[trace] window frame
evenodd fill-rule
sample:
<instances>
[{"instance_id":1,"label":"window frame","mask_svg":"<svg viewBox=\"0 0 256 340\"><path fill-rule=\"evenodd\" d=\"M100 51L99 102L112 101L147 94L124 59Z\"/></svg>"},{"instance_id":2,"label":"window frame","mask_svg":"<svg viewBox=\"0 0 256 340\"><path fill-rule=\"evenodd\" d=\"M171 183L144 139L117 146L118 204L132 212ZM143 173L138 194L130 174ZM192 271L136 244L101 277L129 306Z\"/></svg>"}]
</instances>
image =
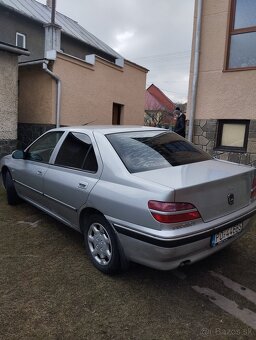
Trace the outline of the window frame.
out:
<instances>
[{"instance_id":1,"label":"window frame","mask_svg":"<svg viewBox=\"0 0 256 340\"><path fill-rule=\"evenodd\" d=\"M99 162L97 157L97 153L92 139L90 135L84 132L72 131L67 131L57 151L52 164L54 166L63 168L77 171L84 172L95 175L96 174L98 173L99 169ZM82 134L86 136L90 139L91 145L86 154L84 158L83 163L84 164L89 154L91 149L93 150L94 154L97 164L97 170L95 171L90 170L81 168L74 167L62 164L56 163L57 159L62 147L69 136L71 134Z\"/></svg>"},{"instance_id":2,"label":"window frame","mask_svg":"<svg viewBox=\"0 0 256 340\"><path fill-rule=\"evenodd\" d=\"M45 133L40 136L34 141L24 150L25 154L25 160L27 161L34 162L42 164L51 164L51 161L56 149L58 149L57 148L65 133L64 131L50 131ZM60 133L61 135L59 138L52 151L48 161L47 162L42 160L32 159L29 158L29 150L33 147L40 141L46 137L47 137L54 134L58 135L56 134Z\"/></svg>"},{"instance_id":3,"label":"window frame","mask_svg":"<svg viewBox=\"0 0 256 340\"><path fill-rule=\"evenodd\" d=\"M230 68L229 66L230 54L231 41L231 37L235 35L239 35L245 33L251 33L256 32L256 26L251 26L246 28L242 28L236 29L234 27L235 22L236 6L236 0L230 0L229 7L229 16L227 34L225 53L224 67L223 71L231 72L238 71L255 70L256 68L256 64L255 66L241 67Z\"/></svg>"},{"instance_id":4,"label":"window frame","mask_svg":"<svg viewBox=\"0 0 256 340\"><path fill-rule=\"evenodd\" d=\"M24 48L25 50L26 46L26 35L22 33L18 32L16 32L16 46L18 47ZM22 46L18 46L18 36L22 37L23 39L23 46L21 47Z\"/></svg>"},{"instance_id":5,"label":"window frame","mask_svg":"<svg viewBox=\"0 0 256 340\"><path fill-rule=\"evenodd\" d=\"M250 120L242 120L226 119L222 119L218 121L216 144L214 150L219 151L238 152L243 153L247 151L247 150L249 131ZM242 147L227 146L223 146L221 145L221 141L223 133L223 126L226 124L236 124L241 125L241 124L245 125L244 143Z\"/></svg>"}]
</instances>

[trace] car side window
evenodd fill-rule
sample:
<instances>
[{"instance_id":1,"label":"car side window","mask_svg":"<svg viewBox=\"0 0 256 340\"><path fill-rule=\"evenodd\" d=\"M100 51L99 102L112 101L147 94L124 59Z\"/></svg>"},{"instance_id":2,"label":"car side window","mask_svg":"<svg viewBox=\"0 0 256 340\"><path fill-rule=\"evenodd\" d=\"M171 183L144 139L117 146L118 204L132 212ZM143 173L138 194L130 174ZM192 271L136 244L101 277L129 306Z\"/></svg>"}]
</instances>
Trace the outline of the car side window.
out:
<instances>
[{"instance_id":1,"label":"car side window","mask_svg":"<svg viewBox=\"0 0 256 340\"><path fill-rule=\"evenodd\" d=\"M95 154L91 140L89 136L82 133L70 132L67 136L62 145L60 149L56 158L55 164L61 166L73 168L81 170L84 170L92 172L97 172L98 166Z\"/></svg>"},{"instance_id":2,"label":"car side window","mask_svg":"<svg viewBox=\"0 0 256 340\"><path fill-rule=\"evenodd\" d=\"M29 160L45 163L48 163L50 159L52 153L54 149L64 132L62 131L57 131L53 132L50 132L44 135L32 144L26 152L26 159Z\"/></svg>"}]
</instances>

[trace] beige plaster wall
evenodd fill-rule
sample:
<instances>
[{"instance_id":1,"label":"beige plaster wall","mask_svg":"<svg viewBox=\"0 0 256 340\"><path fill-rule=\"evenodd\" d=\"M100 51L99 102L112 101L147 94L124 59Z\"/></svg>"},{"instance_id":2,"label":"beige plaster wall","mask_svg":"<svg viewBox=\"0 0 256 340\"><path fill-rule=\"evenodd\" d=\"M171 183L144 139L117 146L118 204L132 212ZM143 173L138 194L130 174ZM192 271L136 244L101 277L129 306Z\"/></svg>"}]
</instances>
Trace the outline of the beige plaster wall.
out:
<instances>
[{"instance_id":1,"label":"beige plaster wall","mask_svg":"<svg viewBox=\"0 0 256 340\"><path fill-rule=\"evenodd\" d=\"M100 58L96 58L96 62L94 66L89 66L87 63L63 54L59 54L54 66L53 71L61 78L62 84L61 115L61 119L60 123L64 125L70 125L83 124L91 122L95 124L112 124L112 113L113 103L123 104L124 108L121 119L121 124L144 124L144 104L146 80L146 71L126 61L123 69L116 66Z\"/></svg>"},{"instance_id":2,"label":"beige plaster wall","mask_svg":"<svg viewBox=\"0 0 256 340\"><path fill-rule=\"evenodd\" d=\"M48 74L42 70L42 65L35 65L37 66L21 67L19 69L19 96L18 119L19 123L50 124L54 124L55 120L55 83L52 79Z\"/></svg>"},{"instance_id":3,"label":"beige plaster wall","mask_svg":"<svg viewBox=\"0 0 256 340\"><path fill-rule=\"evenodd\" d=\"M18 82L18 75L17 56L4 51L0 51L0 75L1 73L0 82L0 140L15 140L17 137L17 104Z\"/></svg>"},{"instance_id":4,"label":"beige plaster wall","mask_svg":"<svg viewBox=\"0 0 256 340\"><path fill-rule=\"evenodd\" d=\"M229 14L229 0L203 0L202 30L198 90L196 108L196 119L250 119L256 119L256 98L255 94L256 80L256 70L231 72L223 72L225 56L225 52ZM191 106L191 93L193 70L193 59L192 57L189 88L188 105L188 113L190 112ZM192 51L194 51L194 37L193 39ZM195 36L195 28L193 36Z\"/></svg>"},{"instance_id":5,"label":"beige plaster wall","mask_svg":"<svg viewBox=\"0 0 256 340\"><path fill-rule=\"evenodd\" d=\"M127 61L125 63L124 68L120 68L100 58L96 58L96 65L90 65L79 59L60 53L54 63L52 70L61 80L62 93L61 94L61 106L60 125L78 125L92 122L95 124L112 124L112 113L113 103L124 105L121 120L121 124L144 124L144 107L146 79L146 70ZM19 123L55 124L55 105L56 82L47 74L42 70L42 66L32 66L30 67L20 67L19 80L20 80L19 103Z\"/></svg>"}]
</instances>

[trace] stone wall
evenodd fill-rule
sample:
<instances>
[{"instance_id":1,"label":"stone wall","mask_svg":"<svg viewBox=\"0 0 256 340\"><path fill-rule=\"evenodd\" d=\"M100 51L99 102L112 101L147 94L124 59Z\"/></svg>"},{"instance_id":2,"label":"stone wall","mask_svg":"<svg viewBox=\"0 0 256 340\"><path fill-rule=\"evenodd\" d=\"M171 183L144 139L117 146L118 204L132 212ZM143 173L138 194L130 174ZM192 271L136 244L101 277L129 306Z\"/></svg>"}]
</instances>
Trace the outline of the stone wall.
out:
<instances>
[{"instance_id":1,"label":"stone wall","mask_svg":"<svg viewBox=\"0 0 256 340\"><path fill-rule=\"evenodd\" d=\"M234 152L223 151L215 149L215 145L217 137L218 125L218 121L214 119L206 120L203 119L201 120L196 119L194 123L193 143L197 145L210 154L216 158L229 161L249 165L256 166L256 120L251 120L250 122L248 140L247 151L246 153Z\"/></svg>"},{"instance_id":2,"label":"stone wall","mask_svg":"<svg viewBox=\"0 0 256 340\"><path fill-rule=\"evenodd\" d=\"M24 149L36 139L44 133L49 130L56 127L54 126L56 125L48 124L35 124L19 123L18 126L18 132L19 148Z\"/></svg>"}]
</instances>

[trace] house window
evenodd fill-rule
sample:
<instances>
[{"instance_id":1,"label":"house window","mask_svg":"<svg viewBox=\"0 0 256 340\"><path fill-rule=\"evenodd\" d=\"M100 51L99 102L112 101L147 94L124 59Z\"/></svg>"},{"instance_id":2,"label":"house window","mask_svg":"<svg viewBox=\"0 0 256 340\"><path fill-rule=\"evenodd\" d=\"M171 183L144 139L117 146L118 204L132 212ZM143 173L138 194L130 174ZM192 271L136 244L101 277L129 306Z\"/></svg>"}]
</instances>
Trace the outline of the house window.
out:
<instances>
[{"instance_id":1,"label":"house window","mask_svg":"<svg viewBox=\"0 0 256 340\"><path fill-rule=\"evenodd\" d=\"M256 0L231 0L231 13L229 35L229 42L226 69L245 69L256 68L256 15L255 17L256 9Z\"/></svg>"},{"instance_id":2,"label":"house window","mask_svg":"<svg viewBox=\"0 0 256 340\"><path fill-rule=\"evenodd\" d=\"M256 68L256 15L255 17L256 9L256 0L231 0L231 5L229 37L229 42L226 66L227 69L247 69Z\"/></svg>"},{"instance_id":3,"label":"house window","mask_svg":"<svg viewBox=\"0 0 256 340\"><path fill-rule=\"evenodd\" d=\"M124 106L120 104L114 103L113 104L112 120L112 124L115 125L119 125L121 124L123 108Z\"/></svg>"},{"instance_id":4,"label":"house window","mask_svg":"<svg viewBox=\"0 0 256 340\"><path fill-rule=\"evenodd\" d=\"M17 32L16 35L16 46L20 47L21 48L26 48L26 36L24 34Z\"/></svg>"},{"instance_id":5,"label":"house window","mask_svg":"<svg viewBox=\"0 0 256 340\"><path fill-rule=\"evenodd\" d=\"M248 120L219 120L217 140L216 145L216 149L221 150L235 151L242 152L246 152L247 146L249 129L249 125L250 121Z\"/></svg>"}]
</instances>

